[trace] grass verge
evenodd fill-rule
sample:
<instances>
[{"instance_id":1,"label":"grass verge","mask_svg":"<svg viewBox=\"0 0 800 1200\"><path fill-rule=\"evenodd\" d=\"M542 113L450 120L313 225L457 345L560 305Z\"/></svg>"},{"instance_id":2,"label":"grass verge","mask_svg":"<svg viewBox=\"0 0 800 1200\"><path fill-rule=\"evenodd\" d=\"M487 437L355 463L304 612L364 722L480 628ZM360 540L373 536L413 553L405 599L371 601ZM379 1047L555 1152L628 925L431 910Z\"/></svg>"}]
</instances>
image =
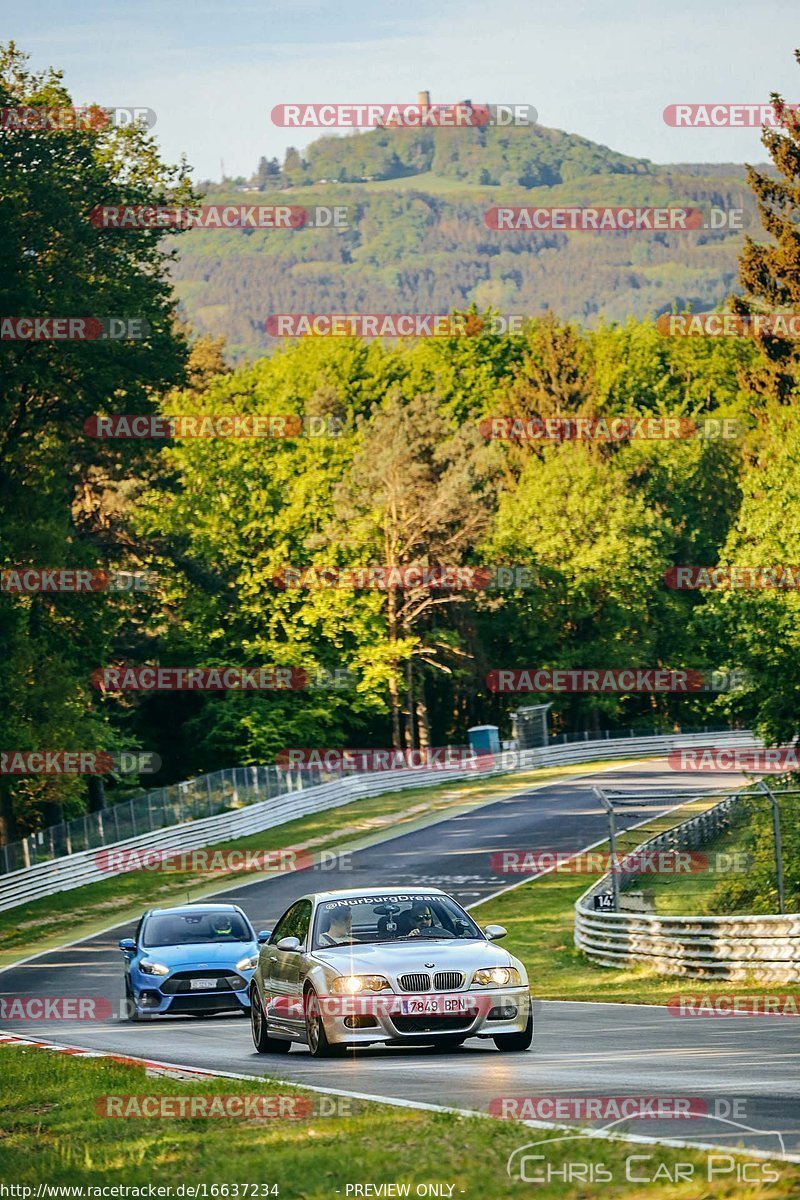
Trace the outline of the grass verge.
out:
<instances>
[{"instance_id":1,"label":"grass verge","mask_svg":"<svg viewBox=\"0 0 800 1200\"><path fill-rule=\"evenodd\" d=\"M721 914L721 910L715 907L715 893L721 879L726 877L724 872L728 870L746 870L747 854L747 828L739 826L729 829L702 847L702 853L707 857L710 869L682 875L667 875L655 876L640 881L643 888L652 894L656 915L696 915ZM749 910L745 903L724 911L746 914Z\"/></svg>"},{"instance_id":2,"label":"grass verge","mask_svg":"<svg viewBox=\"0 0 800 1200\"><path fill-rule=\"evenodd\" d=\"M520 1147L559 1135L513 1122L415 1110L318 1095L262 1080L184 1080L148 1076L143 1067L108 1060L78 1059L34 1048L0 1045L0 1073L5 1084L0 1099L0 1153L5 1184L36 1189L37 1185L99 1187L123 1184L131 1188L170 1187L172 1196L193 1194L185 1189L206 1184L206 1196L276 1196L312 1200L346 1197L348 1185L408 1185L408 1191L384 1191L383 1195L417 1195L420 1185L446 1185L438 1194L475 1200L531 1195L531 1184L507 1178L506 1161ZM712 1157L708 1152L577 1138L532 1150L544 1154L551 1171L564 1172L566 1163L603 1164L614 1180L598 1185L607 1200L759 1200L790 1200L800 1194L800 1168L795 1164L749 1162L748 1170L757 1179L772 1171L775 1182L737 1183L736 1161L727 1149ZM314 1112L301 1118L108 1117L101 1115L110 1097L146 1096L175 1097L241 1096L299 1096L312 1105L348 1103L351 1111L325 1117ZM581 1200L598 1194L598 1187L557 1179L536 1189L537 1197ZM635 1174L661 1178L646 1184L625 1182L628 1155L649 1155L635 1163ZM677 1163L692 1169L691 1181L673 1182ZM725 1175L708 1180L710 1162L720 1169L723 1161L730 1166ZM243 1185L262 1185L245 1193Z\"/></svg>"},{"instance_id":3,"label":"grass verge","mask_svg":"<svg viewBox=\"0 0 800 1200\"><path fill-rule=\"evenodd\" d=\"M481 924L498 923L508 928L509 936L502 944L525 963L536 999L664 1004L678 993L705 994L710 991L741 996L762 995L782 995L793 989L787 984L766 985L755 980L731 981L707 981L657 973L645 967L609 968L593 963L573 945L574 905L578 898L598 877L598 873L570 873L555 871L521 885L471 908L471 913ZM636 831L628 831L617 841L620 855L633 849L644 840L698 812L714 800L682 806L681 810L661 817ZM595 848L598 855L608 851L608 843ZM689 913L693 909L682 903L682 912Z\"/></svg>"}]
</instances>

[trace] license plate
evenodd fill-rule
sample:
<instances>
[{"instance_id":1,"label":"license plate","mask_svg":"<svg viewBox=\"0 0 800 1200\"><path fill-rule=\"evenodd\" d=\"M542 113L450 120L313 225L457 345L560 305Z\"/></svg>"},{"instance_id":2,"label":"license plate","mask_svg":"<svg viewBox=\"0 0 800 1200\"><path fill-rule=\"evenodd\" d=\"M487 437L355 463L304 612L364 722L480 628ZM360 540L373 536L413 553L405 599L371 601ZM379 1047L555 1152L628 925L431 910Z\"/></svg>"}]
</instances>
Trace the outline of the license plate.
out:
<instances>
[{"instance_id":1,"label":"license plate","mask_svg":"<svg viewBox=\"0 0 800 1200\"><path fill-rule=\"evenodd\" d=\"M425 998L403 998L401 1010L404 1015L416 1015L437 1014L441 1015L466 1013L469 1009L466 997L447 997Z\"/></svg>"},{"instance_id":2,"label":"license plate","mask_svg":"<svg viewBox=\"0 0 800 1200\"><path fill-rule=\"evenodd\" d=\"M190 980L190 990L215 990L217 982L215 979L203 978L195 978Z\"/></svg>"}]
</instances>

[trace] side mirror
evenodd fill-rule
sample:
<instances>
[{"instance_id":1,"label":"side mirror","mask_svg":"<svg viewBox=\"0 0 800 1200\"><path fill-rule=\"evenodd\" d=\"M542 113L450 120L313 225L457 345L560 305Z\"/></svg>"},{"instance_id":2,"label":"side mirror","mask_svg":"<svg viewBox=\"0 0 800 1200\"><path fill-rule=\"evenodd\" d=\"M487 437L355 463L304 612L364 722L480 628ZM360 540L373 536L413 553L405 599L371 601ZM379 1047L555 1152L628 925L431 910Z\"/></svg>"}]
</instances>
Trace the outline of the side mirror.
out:
<instances>
[{"instance_id":1,"label":"side mirror","mask_svg":"<svg viewBox=\"0 0 800 1200\"><path fill-rule=\"evenodd\" d=\"M281 939L277 944L277 949L282 951L291 952L295 952L299 951L301 944L299 939L294 936L289 936Z\"/></svg>"},{"instance_id":2,"label":"side mirror","mask_svg":"<svg viewBox=\"0 0 800 1200\"><path fill-rule=\"evenodd\" d=\"M265 944L269 939L271 935L272 931L270 930L262 930L257 933L257 941L259 945Z\"/></svg>"},{"instance_id":3,"label":"side mirror","mask_svg":"<svg viewBox=\"0 0 800 1200\"><path fill-rule=\"evenodd\" d=\"M491 924L484 927L484 932L487 938L491 941L500 939L506 936L507 932L506 928L500 925Z\"/></svg>"},{"instance_id":4,"label":"side mirror","mask_svg":"<svg viewBox=\"0 0 800 1200\"><path fill-rule=\"evenodd\" d=\"M125 953L135 953L137 948L134 938L123 938L118 942L119 949Z\"/></svg>"}]
</instances>

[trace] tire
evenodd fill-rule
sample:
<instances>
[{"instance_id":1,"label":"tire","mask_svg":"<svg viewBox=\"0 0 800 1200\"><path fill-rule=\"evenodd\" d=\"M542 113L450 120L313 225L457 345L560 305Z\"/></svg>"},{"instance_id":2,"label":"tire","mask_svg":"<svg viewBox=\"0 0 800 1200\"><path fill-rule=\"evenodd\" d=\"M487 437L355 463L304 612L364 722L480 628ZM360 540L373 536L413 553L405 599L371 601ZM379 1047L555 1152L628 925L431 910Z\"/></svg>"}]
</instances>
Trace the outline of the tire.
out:
<instances>
[{"instance_id":1,"label":"tire","mask_svg":"<svg viewBox=\"0 0 800 1200\"><path fill-rule=\"evenodd\" d=\"M346 1044L331 1044L328 1040L321 1014L318 997L313 989L309 989L304 996L307 1044L311 1055L317 1058L339 1057L346 1052Z\"/></svg>"},{"instance_id":2,"label":"tire","mask_svg":"<svg viewBox=\"0 0 800 1200\"><path fill-rule=\"evenodd\" d=\"M125 978L125 997L126 1019L130 1022L138 1023L149 1019L149 1015L142 1014L137 1009L132 989L129 978Z\"/></svg>"},{"instance_id":3,"label":"tire","mask_svg":"<svg viewBox=\"0 0 800 1200\"><path fill-rule=\"evenodd\" d=\"M533 1014L531 1010L524 1030L522 1032L495 1036L493 1039L498 1050L506 1052L517 1052L526 1051L530 1048L533 1038Z\"/></svg>"},{"instance_id":4,"label":"tire","mask_svg":"<svg viewBox=\"0 0 800 1200\"><path fill-rule=\"evenodd\" d=\"M270 1053L286 1054L290 1051L292 1043L288 1040L269 1037L267 1019L262 1007L257 989L252 987L250 993L251 1006L250 1011L251 1032L256 1051L261 1054Z\"/></svg>"}]
</instances>

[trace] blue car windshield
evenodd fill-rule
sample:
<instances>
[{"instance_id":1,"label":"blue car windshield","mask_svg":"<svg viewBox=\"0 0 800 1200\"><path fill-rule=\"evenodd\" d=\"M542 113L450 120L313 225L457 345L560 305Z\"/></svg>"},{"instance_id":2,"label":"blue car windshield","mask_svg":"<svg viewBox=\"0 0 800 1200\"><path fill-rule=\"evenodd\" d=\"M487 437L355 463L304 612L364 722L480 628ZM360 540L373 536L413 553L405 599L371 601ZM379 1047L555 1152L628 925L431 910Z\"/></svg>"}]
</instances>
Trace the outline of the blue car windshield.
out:
<instances>
[{"instance_id":1,"label":"blue car windshield","mask_svg":"<svg viewBox=\"0 0 800 1200\"><path fill-rule=\"evenodd\" d=\"M150 947L207 943L249 942L256 940L253 931L240 914L222 911L197 913L166 913L152 916L146 923L142 939L142 946Z\"/></svg>"}]
</instances>

